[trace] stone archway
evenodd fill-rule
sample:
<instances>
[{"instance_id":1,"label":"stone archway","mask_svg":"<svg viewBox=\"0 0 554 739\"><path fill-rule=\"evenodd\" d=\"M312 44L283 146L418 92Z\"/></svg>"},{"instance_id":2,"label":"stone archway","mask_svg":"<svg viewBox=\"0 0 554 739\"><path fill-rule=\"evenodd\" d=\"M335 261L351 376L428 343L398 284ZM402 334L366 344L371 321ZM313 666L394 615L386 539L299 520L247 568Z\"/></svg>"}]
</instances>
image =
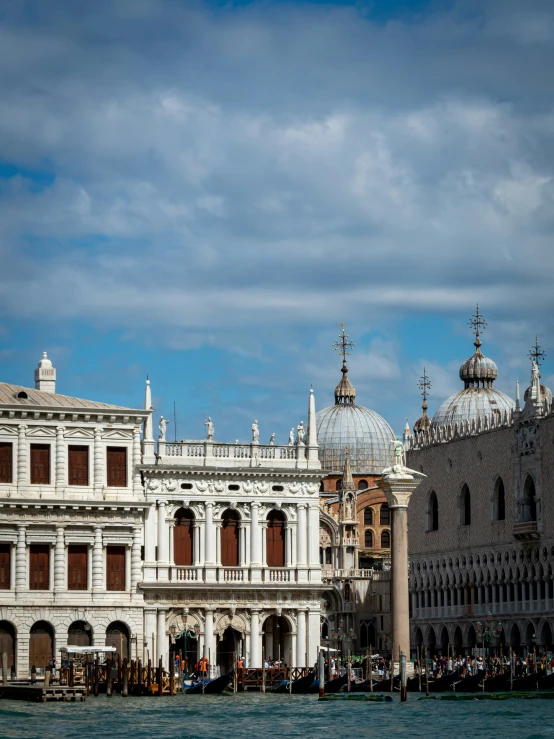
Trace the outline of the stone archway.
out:
<instances>
[{"instance_id":1,"label":"stone archway","mask_svg":"<svg viewBox=\"0 0 554 739\"><path fill-rule=\"evenodd\" d=\"M287 663L289 658L288 649L290 649L288 636L290 635L290 627L286 618L281 615L273 614L266 619L263 626L263 643L266 659L271 659L275 661L283 658Z\"/></svg>"},{"instance_id":2,"label":"stone archway","mask_svg":"<svg viewBox=\"0 0 554 739\"><path fill-rule=\"evenodd\" d=\"M216 663L219 667L221 675L229 672L233 669L235 662L241 655L243 639L242 634L231 626L228 626L219 636L217 643Z\"/></svg>"},{"instance_id":3,"label":"stone archway","mask_svg":"<svg viewBox=\"0 0 554 739\"><path fill-rule=\"evenodd\" d=\"M544 651L552 651L553 640L552 635L552 630L550 625L546 620L542 625L540 642Z\"/></svg>"},{"instance_id":4,"label":"stone archway","mask_svg":"<svg viewBox=\"0 0 554 739\"><path fill-rule=\"evenodd\" d=\"M120 653L121 659L129 658L129 645L130 635L129 630L126 624L120 621L114 621L108 625L106 632L105 645L115 647L116 651Z\"/></svg>"},{"instance_id":5,"label":"stone archway","mask_svg":"<svg viewBox=\"0 0 554 739\"><path fill-rule=\"evenodd\" d=\"M8 660L7 665L8 669L11 669L16 664L16 634L14 626L8 621L0 620L0 658L5 651Z\"/></svg>"},{"instance_id":6,"label":"stone archway","mask_svg":"<svg viewBox=\"0 0 554 739\"><path fill-rule=\"evenodd\" d=\"M510 646L515 650L519 650L521 645L521 638L520 631L518 626L515 622L512 626L510 633Z\"/></svg>"},{"instance_id":7,"label":"stone archway","mask_svg":"<svg viewBox=\"0 0 554 739\"><path fill-rule=\"evenodd\" d=\"M44 669L48 665L48 661L54 656L54 630L51 624L45 621L38 621L30 628L29 651L29 668L35 667L40 669Z\"/></svg>"},{"instance_id":8,"label":"stone archway","mask_svg":"<svg viewBox=\"0 0 554 739\"><path fill-rule=\"evenodd\" d=\"M84 621L80 620L72 623L68 629L68 638L67 642L68 646L92 646L92 628L90 624Z\"/></svg>"}]
</instances>

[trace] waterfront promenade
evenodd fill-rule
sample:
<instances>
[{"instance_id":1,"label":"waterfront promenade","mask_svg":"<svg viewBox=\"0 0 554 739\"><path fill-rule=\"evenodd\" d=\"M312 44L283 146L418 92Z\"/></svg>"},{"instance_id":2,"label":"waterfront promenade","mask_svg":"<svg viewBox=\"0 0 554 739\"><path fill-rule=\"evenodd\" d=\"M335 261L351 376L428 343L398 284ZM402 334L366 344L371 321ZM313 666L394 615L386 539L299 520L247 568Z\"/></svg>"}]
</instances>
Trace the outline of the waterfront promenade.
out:
<instances>
[{"instance_id":1,"label":"waterfront promenade","mask_svg":"<svg viewBox=\"0 0 554 739\"><path fill-rule=\"evenodd\" d=\"M29 704L6 701L0 701L0 739L81 739L88 736L97 739L181 739L244 739L286 737L306 739L322 739L326 737L399 737L403 739L427 739L431 736L450 736L457 733L489 739L551 739L554 735L554 701L469 702L460 704L437 701L419 701L414 697L402 705L396 695L393 702L383 704L319 703L316 696L281 696L253 693L247 694L212 696L193 696L179 695L158 701L150 698L92 697L80 704Z\"/></svg>"}]
</instances>

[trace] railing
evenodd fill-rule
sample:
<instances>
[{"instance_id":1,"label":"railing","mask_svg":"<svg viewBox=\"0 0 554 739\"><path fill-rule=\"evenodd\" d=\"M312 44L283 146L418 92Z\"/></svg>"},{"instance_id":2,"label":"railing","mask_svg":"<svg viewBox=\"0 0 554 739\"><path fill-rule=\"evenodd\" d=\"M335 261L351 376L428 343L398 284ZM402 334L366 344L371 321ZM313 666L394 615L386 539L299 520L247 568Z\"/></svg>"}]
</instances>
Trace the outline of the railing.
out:
<instances>
[{"instance_id":1,"label":"railing","mask_svg":"<svg viewBox=\"0 0 554 739\"><path fill-rule=\"evenodd\" d=\"M244 571L240 568L223 568L218 570L218 576L219 581L230 582L240 582L244 581Z\"/></svg>"},{"instance_id":2,"label":"railing","mask_svg":"<svg viewBox=\"0 0 554 739\"><path fill-rule=\"evenodd\" d=\"M263 445L255 443L247 444L233 444L206 441L188 441L174 442L158 441L158 454L160 459L171 458L172 463L201 465L210 466L228 464L235 466L272 466L288 468L293 467L299 467L313 469L321 469L316 448L308 447L303 444L280 446L271 444Z\"/></svg>"},{"instance_id":3,"label":"railing","mask_svg":"<svg viewBox=\"0 0 554 739\"><path fill-rule=\"evenodd\" d=\"M264 569L264 582L291 582L291 570L287 568L271 568L269 569Z\"/></svg>"},{"instance_id":4,"label":"railing","mask_svg":"<svg viewBox=\"0 0 554 739\"><path fill-rule=\"evenodd\" d=\"M198 574L196 568L174 567L171 570L171 581L187 582L196 581L198 578Z\"/></svg>"},{"instance_id":5,"label":"railing","mask_svg":"<svg viewBox=\"0 0 554 739\"><path fill-rule=\"evenodd\" d=\"M322 577L325 579L352 579L352 578L376 580L388 580L390 576L389 570L377 570L369 568L365 569L357 569L353 568L341 569L337 569L330 566L324 566L322 569Z\"/></svg>"}]
</instances>

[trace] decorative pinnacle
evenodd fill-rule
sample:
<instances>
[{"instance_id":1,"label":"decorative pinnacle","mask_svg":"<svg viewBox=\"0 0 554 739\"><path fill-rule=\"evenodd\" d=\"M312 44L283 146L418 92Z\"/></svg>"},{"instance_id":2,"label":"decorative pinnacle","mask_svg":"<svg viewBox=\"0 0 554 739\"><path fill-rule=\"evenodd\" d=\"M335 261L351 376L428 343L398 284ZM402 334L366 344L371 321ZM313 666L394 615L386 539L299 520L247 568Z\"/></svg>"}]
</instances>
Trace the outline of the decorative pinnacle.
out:
<instances>
[{"instance_id":1,"label":"decorative pinnacle","mask_svg":"<svg viewBox=\"0 0 554 739\"><path fill-rule=\"evenodd\" d=\"M426 369L424 366L424 372L418 383L418 388L422 391L421 393L423 397L423 409L426 410L428 406L427 405L427 396L429 391L432 386L429 378L426 374Z\"/></svg>"},{"instance_id":2,"label":"decorative pinnacle","mask_svg":"<svg viewBox=\"0 0 554 739\"><path fill-rule=\"evenodd\" d=\"M542 348L538 343L538 336L536 336L535 343L531 349L528 355L531 360L536 362L538 368L547 355Z\"/></svg>"},{"instance_id":3,"label":"decorative pinnacle","mask_svg":"<svg viewBox=\"0 0 554 739\"><path fill-rule=\"evenodd\" d=\"M341 324L342 333L338 335L338 340L335 340L332 345L334 349L342 355L343 359L343 367L346 367L346 356L352 352L356 345L355 343L349 340L349 335L345 333L344 327L344 323Z\"/></svg>"},{"instance_id":4,"label":"decorative pinnacle","mask_svg":"<svg viewBox=\"0 0 554 739\"><path fill-rule=\"evenodd\" d=\"M487 327L487 323L481 313L480 315L478 303L476 307L476 312L472 316L468 322L468 325L471 326L476 337L474 344L478 351L481 345L480 336L481 331Z\"/></svg>"}]
</instances>

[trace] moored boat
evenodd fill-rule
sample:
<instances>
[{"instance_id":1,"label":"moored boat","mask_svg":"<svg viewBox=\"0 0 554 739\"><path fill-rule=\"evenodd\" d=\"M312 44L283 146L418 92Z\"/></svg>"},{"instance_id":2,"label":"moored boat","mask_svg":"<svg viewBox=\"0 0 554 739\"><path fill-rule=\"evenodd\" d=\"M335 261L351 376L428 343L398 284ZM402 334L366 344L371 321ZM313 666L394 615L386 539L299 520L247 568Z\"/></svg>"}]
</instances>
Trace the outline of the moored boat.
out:
<instances>
[{"instance_id":1,"label":"moored boat","mask_svg":"<svg viewBox=\"0 0 554 739\"><path fill-rule=\"evenodd\" d=\"M195 683L191 687L185 688L185 694L215 694L222 693L232 680L233 673L231 672L216 678Z\"/></svg>"}]
</instances>

